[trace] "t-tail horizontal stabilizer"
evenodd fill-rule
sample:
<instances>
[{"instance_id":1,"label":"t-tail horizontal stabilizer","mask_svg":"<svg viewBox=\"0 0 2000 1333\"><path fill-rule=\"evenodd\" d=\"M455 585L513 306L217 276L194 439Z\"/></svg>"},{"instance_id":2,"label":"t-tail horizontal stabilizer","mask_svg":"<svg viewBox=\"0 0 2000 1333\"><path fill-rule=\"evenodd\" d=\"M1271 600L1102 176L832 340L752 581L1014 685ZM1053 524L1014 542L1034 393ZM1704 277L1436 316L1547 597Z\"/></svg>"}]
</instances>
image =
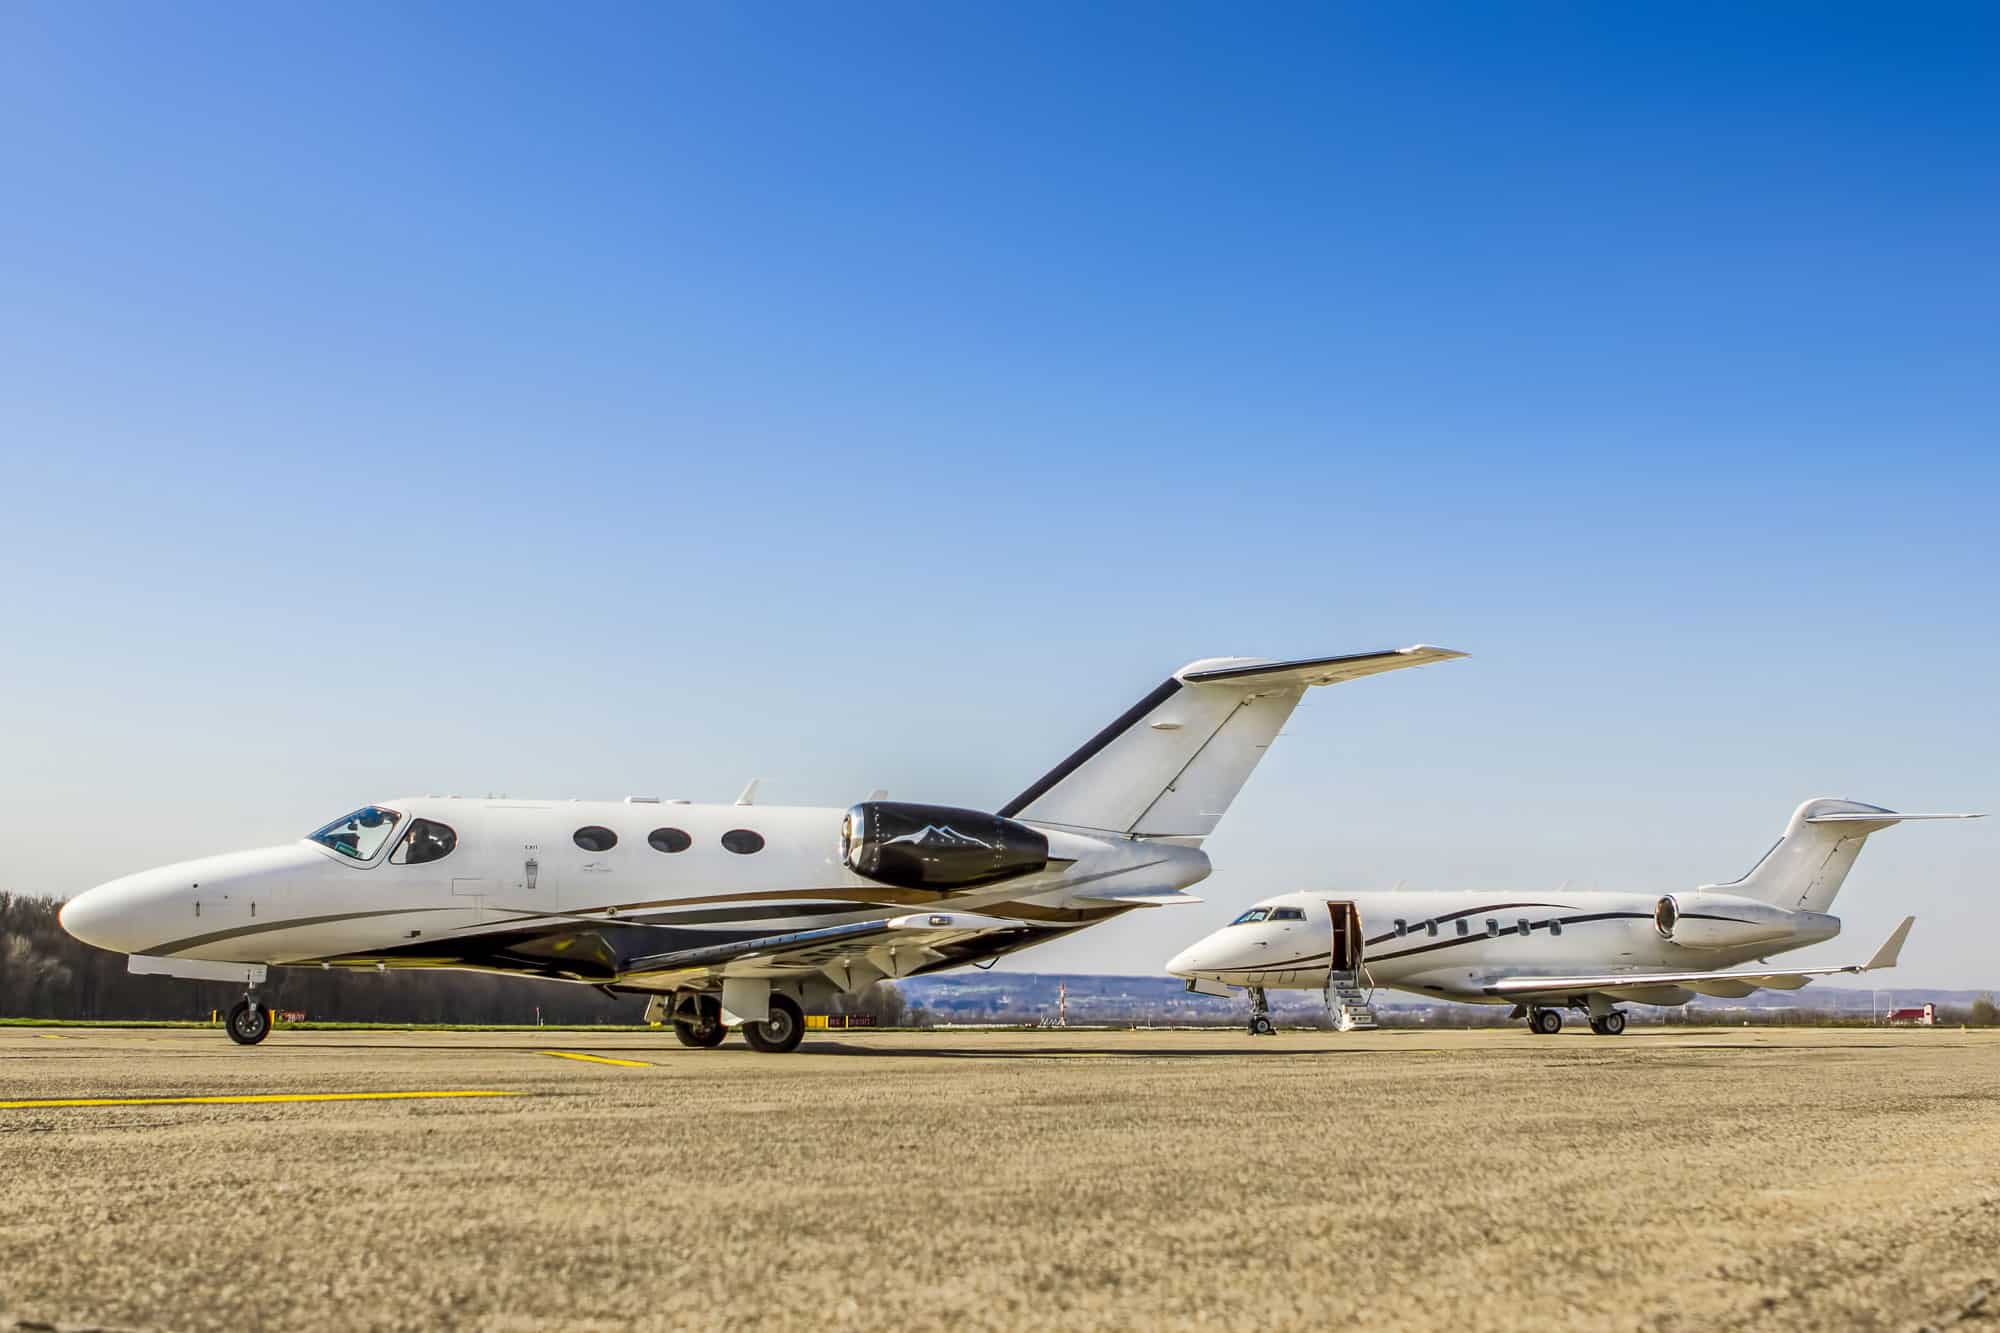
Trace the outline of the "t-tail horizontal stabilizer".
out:
<instances>
[{"instance_id":1,"label":"t-tail horizontal stabilizer","mask_svg":"<svg viewBox=\"0 0 2000 1333\"><path fill-rule=\"evenodd\" d=\"M1187 664L997 812L1007 818L1086 831L1197 842L1212 831L1307 689L1464 656L1455 650L1419 645L1397 650L1285 661L1216 657Z\"/></svg>"},{"instance_id":2,"label":"t-tail horizontal stabilizer","mask_svg":"<svg viewBox=\"0 0 2000 1333\"><path fill-rule=\"evenodd\" d=\"M1868 837L1902 822L1982 817L1975 814L1908 814L1845 798L1814 798L1799 805L1788 822L1784 833L1759 862L1737 880L1703 887L1767 903L1791 911L1828 912Z\"/></svg>"}]
</instances>

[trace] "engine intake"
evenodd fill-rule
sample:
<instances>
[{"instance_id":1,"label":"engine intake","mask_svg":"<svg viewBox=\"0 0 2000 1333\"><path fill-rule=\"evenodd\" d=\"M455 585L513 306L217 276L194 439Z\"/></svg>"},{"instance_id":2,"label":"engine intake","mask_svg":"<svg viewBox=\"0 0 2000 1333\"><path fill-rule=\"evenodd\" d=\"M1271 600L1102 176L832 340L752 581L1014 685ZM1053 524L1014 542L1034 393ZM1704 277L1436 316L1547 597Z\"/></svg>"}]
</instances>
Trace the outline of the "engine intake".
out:
<instances>
[{"instance_id":1,"label":"engine intake","mask_svg":"<svg viewBox=\"0 0 2000 1333\"><path fill-rule=\"evenodd\" d=\"M1790 912L1773 905L1732 895L1698 893L1663 896L1657 900L1653 917L1656 930L1663 937L1685 948L1729 948L1789 938L1799 934L1809 914Z\"/></svg>"},{"instance_id":2,"label":"engine intake","mask_svg":"<svg viewBox=\"0 0 2000 1333\"><path fill-rule=\"evenodd\" d=\"M904 887L934 889L964 888L1038 871L1048 864L1048 839L1044 834L1022 823L996 815L964 809L872 800L850 807L842 821L840 849L841 862L856 873L879 882Z\"/></svg>"}]
</instances>

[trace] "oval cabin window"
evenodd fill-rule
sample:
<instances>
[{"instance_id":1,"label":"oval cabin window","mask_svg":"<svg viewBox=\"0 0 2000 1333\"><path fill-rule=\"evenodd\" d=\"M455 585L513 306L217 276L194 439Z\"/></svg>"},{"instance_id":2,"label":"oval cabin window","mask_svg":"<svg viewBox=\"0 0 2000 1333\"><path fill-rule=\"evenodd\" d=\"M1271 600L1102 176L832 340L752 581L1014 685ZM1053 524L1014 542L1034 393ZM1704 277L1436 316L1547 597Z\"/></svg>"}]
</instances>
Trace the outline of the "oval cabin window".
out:
<instances>
[{"instance_id":1,"label":"oval cabin window","mask_svg":"<svg viewBox=\"0 0 2000 1333\"><path fill-rule=\"evenodd\" d=\"M617 836L612 830L599 826L587 826L574 831L573 841L580 848L589 852L607 852L616 846Z\"/></svg>"},{"instance_id":2,"label":"oval cabin window","mask_svg":"<svg viewBox=\"0 0 2000 1333\"><path fill-rule=\"evenodd\" d=\"M686 850L691 846L692 840L689 834L681 829L668 827L653 830L648 836L648 843L654 850L664 853L678 853Z\"/></svg>"},{"instance_id":3,"label":"oval cabin window","mask_svg":"<svg viewBox=\"0 0 2000 1333\"><path fill-rule=\"evenodd\" d=\"M721 839L722 846L730 852L745 855L758 852L765 846L765 840L761 835L749 829L736 829L726 832Z\"/></svg>"}]
</instances>

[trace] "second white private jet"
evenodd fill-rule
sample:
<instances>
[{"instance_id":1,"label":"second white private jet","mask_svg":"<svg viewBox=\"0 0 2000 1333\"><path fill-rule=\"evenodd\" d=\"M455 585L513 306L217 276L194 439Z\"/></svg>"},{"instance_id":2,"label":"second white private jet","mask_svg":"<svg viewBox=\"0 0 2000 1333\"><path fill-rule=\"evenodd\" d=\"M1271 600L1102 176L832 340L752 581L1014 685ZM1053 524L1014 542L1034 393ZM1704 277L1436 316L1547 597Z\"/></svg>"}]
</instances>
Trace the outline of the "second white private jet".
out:
<instances>
[{"instance_id":1,"label":"second white private jet","mask_svg":"<svg viewBox=\"0 0 2000 1333\"><path fill-rule=\"evenodd\" d=\"M1211 871L1201 847L1307 688L1463 656L1447 649L1420 647L1309 660L1206 659L1183 667L1055 768L994 813L873 799L845 809L728 805L628 798L622 802L519 801L421 797L371 803L294 842L150 869L86 891L65 904L60 921L79 940L130 955L131 971L247 985L226 1024L234 1041L253 1046L268 1034L271 1014L255 993L269 966L482 969L653 995L649 1010L690 1046L716 1046L735 1023L757 1050L791 1051L802 1036L804 1008L884 979L983 962L1141 907L1197 902L1184 891Z\"/></svg>"},{"instance_id":2,"label":"second white private jet","mask_svg":"<svg viewBox=\"0 0 2000 1333\"><path fill-rule=\"evenodd\" d=\"M1850 800L1819 797L1799 805L1778 842L1741 879L1672 895L1591 892L1521 893L1462 892L1292 893L1266 899L1168 961L1167 969L1199 993L1227 996L1245 988L1251 998L1250 1032L1271 1034L1267 989L1325 989L1329 1013L1341 1029L1374 1024L1365 992L1380 986L1458 1002L1512 1005L1536 1033L1556 1034L1565 1008L1583 1011L1597 1034L1618 1035L1626 1025L1619 1001L1679 1006L1699 995L1743 998L1759 988L1798 989L1816 977L1893 966L1914 919L1906 917L1868 962L1838 967L1743 970L1742 964L1834 938L1842 922L1827 912L1868 836L1901 821L1978 818L1969 814L1905 814Z\"/></svg>"}]
</instances>

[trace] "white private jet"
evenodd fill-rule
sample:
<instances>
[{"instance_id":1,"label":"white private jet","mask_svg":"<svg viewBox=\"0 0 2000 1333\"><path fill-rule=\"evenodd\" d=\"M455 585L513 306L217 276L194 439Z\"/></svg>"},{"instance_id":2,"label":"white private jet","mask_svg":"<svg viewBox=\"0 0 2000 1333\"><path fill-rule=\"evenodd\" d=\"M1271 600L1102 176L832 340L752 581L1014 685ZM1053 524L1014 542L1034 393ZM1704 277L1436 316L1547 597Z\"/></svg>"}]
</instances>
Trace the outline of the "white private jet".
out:
<instances>
[{"instance_id":1,"label":"white private jet","mask_svg":"<svg viewBox=\"0 0 2000 1333\"><path fill-rule=\"evenodd\" d=\"M1618 1001L1679 1006L1699 995L1738 998L1761 988L1798 989L1817 976L1892 967L1915 918L1905 918L1868 963L1787 970L1727 970L1836 937L1842 922L1827 912L1868 836L1901 821L1981 817L1973 814L1903 814L1847 799L1820 798L1799 805L1778 842L1744 877L1684 894L1425 892L1396 891L1354 895L1305 891L1267 898L1170 960L1166 969L1199 993L1226 996L1247 988L1252 1004L1250 1032L1271 1034L1267 989L1325 989L1329 1013L1340 1030L1374 1025L1364 991L1384 987L1460 1002L1512 1005L1537 1034L1560 1032L1563 1008L1586 1012L1593 1032L1617 1036L1626 1026Z\"/></svg>"},{"instance_id":2,"label":"white private jet","mask_svg":"<svg viewBox=\"0 0 2000 1333\"><path fill-rule=\"evenodd\" d=\"M164 866L89 889L64 905L61 923L78 940L130 955L131 971L246 984L226 1027L240 1045L263 1041L271 1016L255 993L269 966L478 969L595 985L611 993L652 993L648 1017L671 1020L684 1044L710 1048L736 1023L755 1049L788 1052L800 1043L805 1008L885 979L983 962L1137 908L1199 901L1184 892L1211 872L1201 846L1307 689L1464 655L1423 645L1399 650L1306 660L1206 659L1185 666L997 813L870 799L848 809L754 806L749 789L733 806L628 798L620 803L422 798L371 803L296 842Z\"/></svg>"}]
</instances>

